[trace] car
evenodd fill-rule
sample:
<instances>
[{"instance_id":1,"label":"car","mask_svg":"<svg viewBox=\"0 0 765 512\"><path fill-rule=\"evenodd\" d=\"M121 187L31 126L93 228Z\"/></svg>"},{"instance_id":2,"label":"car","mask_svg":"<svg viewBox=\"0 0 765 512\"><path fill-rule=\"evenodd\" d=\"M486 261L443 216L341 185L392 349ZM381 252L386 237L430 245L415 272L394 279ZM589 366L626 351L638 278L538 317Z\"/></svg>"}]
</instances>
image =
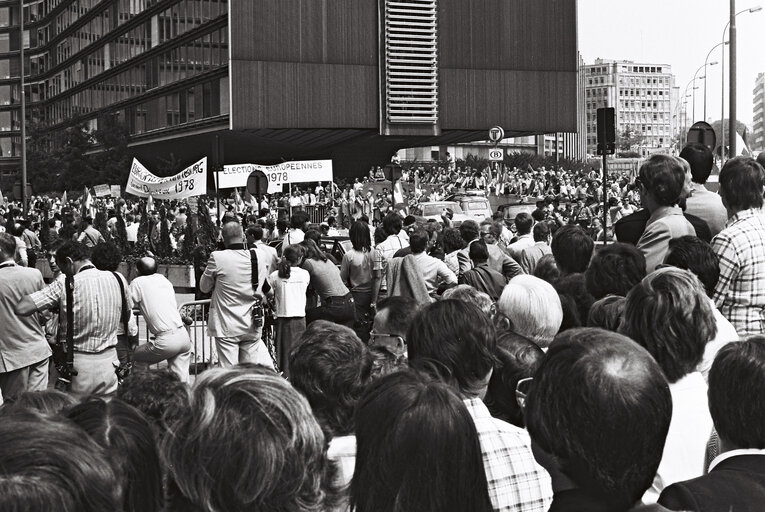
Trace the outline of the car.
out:
<instances>
[{"instance_id":1,"label":"car","mask_svg":"<svg viewBox=\"0 0 765 512\"><path fill-rule=\"evenodd\" d=\"M480 224L484 220L492 217L492 212L489 201L484 192L479 190L469 190L464 192L460 192L447 197L447 201L453 201L458 203L466 215Z\"/></svg>"},{"instance_id":2,"label":"car","mask_svg":"<svg viewBox=\"0 0 765 512\"><path fill-rule=\"evenodd\" d=\"M410 209L410 214L415 217L416 221L420 223L425 223L432 219L442 223L442 214L445 209L451 209L453 213L452 223L455 227L461 225L461 223L467 220L473 220L470 216L466 215L458 203L453 201L433 201L420 203Z\"/></svg>"},{"instance_id":3,"label":"car","mask_svg":"<svg viewBox=\"0 0 765 512\"><path fill-rule=\"evenodd\" d=\"M536 208L536 203L518 202L516 203L512 203L500 205L497 208L497 212L502 212L504 222L508 228L514 228L514 222L517 215L522 212L531 214Z\"/></svg>"},{"instance_id":4,"label":"car","mask_svg":"<svg viewBox=\"0 0 765 512\"><path fill-rule=\"evenodd\" d=\"M319 246L327 255L331 255L336 261L341 262L345 253L350 251L352 248L352 244L348 236L326 236L321 238Z\"/></svg>"}]
</instances>

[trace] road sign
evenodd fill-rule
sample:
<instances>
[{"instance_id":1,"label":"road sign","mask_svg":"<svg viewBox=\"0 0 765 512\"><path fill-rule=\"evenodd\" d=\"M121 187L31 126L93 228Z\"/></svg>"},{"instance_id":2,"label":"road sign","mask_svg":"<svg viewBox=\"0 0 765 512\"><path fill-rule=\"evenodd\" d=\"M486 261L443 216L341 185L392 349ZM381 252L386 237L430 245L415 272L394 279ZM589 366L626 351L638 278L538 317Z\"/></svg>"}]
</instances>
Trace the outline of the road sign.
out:
<instances>
[{"instance_id":1,"label":"road sign","mask_svg":"<svg viewBox=\"0 0 765 512\"><path fill-rule=\"evenodd\" d=\"M494 148L489 151L489 160L494 162L495 161L499 162L503 161L504 157L504 152L503 150L498 148Z\"/></svg>"},{"instance_id":2,"label":"road sign","mask_svg":"<svg viewBox=\"0 0 765 512\"><path fill-rule=\"evenodd\" d=\"M489 140L492 142L497 143L504 138L504 131L500 126L495 126L489 129Z\"/></svg>"},{"instance_id":3,"label":"road sign","mask_svg":"<svg viewBox=\"0 0 765 512\"><path fill-rule=\"evenodd\" d=\"M716 135L713 128L708 123L700 121L693 124L689 130L687 135L686 142L697 142L706 145L710 150L716 148Z\"/></svg>"}]
</instances>

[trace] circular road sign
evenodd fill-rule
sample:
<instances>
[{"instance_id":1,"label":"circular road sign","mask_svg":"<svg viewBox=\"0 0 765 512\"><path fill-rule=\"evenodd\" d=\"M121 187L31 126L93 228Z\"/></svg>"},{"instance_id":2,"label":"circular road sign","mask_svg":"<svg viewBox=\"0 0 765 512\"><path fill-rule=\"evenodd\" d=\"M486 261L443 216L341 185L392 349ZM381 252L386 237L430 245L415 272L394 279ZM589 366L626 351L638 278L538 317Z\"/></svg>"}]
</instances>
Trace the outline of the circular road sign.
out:
<instances>
[{"instance_id":1,"label":"circular road sign","mask_svg":"<svg viewBox=\"0 0 765 512\"><path fill-rule=\"evenodd\" d=\"M502 149L498 148L494 148L489 151L489 160L492 161L503 161L504 157L504 152Z\"/></svg>"},{"instance_id":2,"label":"circular road sign","mask_svg":"<svg viewBox=\"0 0 765 512\"><path fill-rule=\"evenodd\" d=\"M504 138L504 131L500 126L495 126L489 129L489 140L495 143L497 143Z\"/></svg>"}]
</instances>

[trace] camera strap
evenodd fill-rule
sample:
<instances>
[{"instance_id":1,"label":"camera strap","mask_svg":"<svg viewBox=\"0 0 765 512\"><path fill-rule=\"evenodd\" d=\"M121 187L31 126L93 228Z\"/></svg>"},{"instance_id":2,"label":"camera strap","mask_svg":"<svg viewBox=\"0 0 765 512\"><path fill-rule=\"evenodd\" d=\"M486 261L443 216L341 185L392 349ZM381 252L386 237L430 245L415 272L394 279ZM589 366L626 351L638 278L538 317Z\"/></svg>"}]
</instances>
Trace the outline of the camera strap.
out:
<instances>
[{"instance_id":1,"label":"camera strap","mask_svg":"<svg viewBox=\"0 0 765 512\"><path fill-rule=\"evenodd\" d=\"M254 247L249 250L251 262L251 283L254 293L258 292L259 266L257 255L257 252Z\"/></svg>"},{"instance_id":2,"label":"camera strap","mask_svg":"<svg viewBox=\"0 0 765 512\"><path fill-rule=\"evenodd\" d=\"M129 331L128 325L129 321L129 315L125 293L124 285L121 278L116 272L112 272L112 273L117 281L120 290L121 300L121 321L123 325L124 331L124 335L128 337Z\"/></svg>"},{"instance_id":3,"label":"camera strap","mask_svg":"<svg viewBox=\"0 0 765 512\"><path fill-rule=\"evenodd\" d=\"M69 371L73 371L73 350L74 328L74 311L73 306L74 276L68 274L65 279L66 307L66 312L67 330L65 340L65 345L66 365Z\"/></svg>"}]
</instances>

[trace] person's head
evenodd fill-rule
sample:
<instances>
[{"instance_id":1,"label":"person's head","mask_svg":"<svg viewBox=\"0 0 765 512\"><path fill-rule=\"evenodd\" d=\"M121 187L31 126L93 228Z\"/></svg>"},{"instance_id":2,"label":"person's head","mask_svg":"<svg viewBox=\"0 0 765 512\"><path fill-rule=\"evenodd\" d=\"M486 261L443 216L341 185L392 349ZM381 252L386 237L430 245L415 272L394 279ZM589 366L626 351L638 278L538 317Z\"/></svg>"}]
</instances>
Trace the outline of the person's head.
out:
<instances>
[{"instance_id":1,"label":"person's head","mask_svg":"<svg viewBox=\"0 0 765 512\"><path fill-rule=\"evenodd\" d=\"M587 291L597 300L608 295L626 296L630 289L646 276L646 265L645 258L642 252L632 245L623 243L612 243L595 251L585 274Z\"/></svg>"},{"instance_id":2,"label":"person's head","mask_svg":"<svg viewBox=\"0 0 765 512\"><path fill-rule=\"evenodd\" d=\"M230 221L223 224L221 231L222 231L223 242L225 247L227 248L235 244L242 244L244 241L244 236L241 223Z\"/></svg>"},{"instance_id":3,"label":"person's head","mask_svg":"<svg viewBox=\"0 0 765 512\"><path fill-rule=\"evenodd\" d=\"M693 142L687 144L680 153L679 157L685 160L690 166L693 183L704 184L708 179L714 165L714 157L712 151L706 145L699 143Z\"/></svg>"},{"instance_id":4,"label":"person's head","mask_svg":"<svg viewBox=\"0 0 765 512\"><path fill-rule=\"evenodd\" d=\"M718 281L720 271L718 258L709 243L691 235L669 239L669 248L663 264L691 271L696 275L704 286L707 295L711 296Z\"/></svg>"},{"instance_id":5,"label":"person's head","mask_svg":"<svg viewBox=\"0 0 765 512\"><path fill-rule=\"evenodd\" d=\"M89 247L83 243L75 241L66 241L60 246L56 252L56 263L60 270L68 275L73 275L79 267L90 261L91 252Z\"/></svg>"},{"instance_id":6,"label":"person's head","mask_svg":"<svg viewBox=\"0 0 765 512\"><path fill-rule=\"evenodd\" d=\"M659 367L649 353L624 336L599 329L584 328L568 330L556 337L535 375L525 400L525 418L536 460L553 474L561 472L578 487L606 501L610 510L627 510L635 505L653 481L661 458L672 414L672 398L666 381Z\"/></svg>"},{"instance_id":7,"label":"person's head","mask_svg":"<svg viewBox=\"0 0 765 512\"><path fill-rule=\"evenodd\" d=\"M291 215L290 222L290 227L293 229L298 229L305 230L310 219L309 215L306 211L302 210L298 210ZM296 192L296 195L299 195L299 192Z\"/></svg>"},{"instance_id":8,"label":"person's head","mask_svg":"<svg viewBox=\"0 0 765 512\"><path fill-rule=\"evenodd\" d=\"M239 511L252 510L285 510L306 511L327 509L330 473L323 433L306 399L292 387L288 381L266 368L255 366L249 368L211 369L200 374L192 388L191 405L170 427L172 434L165 437L160 446L170 483L188 503L182 509Z\"/></svg>"},{"instance_id":9,"label":"person's head","mask_svg":"<svg viewBox=\"0 0 765 512\"><path fill-rule=\"evenodd\" d=\"M672 384L695 370L702 359L706 344L715 337L717 330L712 307L698 278L689 271L668 267L652 272L627 294L623 320L620 331L647 349L660 365L668 381Z\"/></svg>"},{"instance_id":10,"label":"person's head","mask_svg":"<svg viewBox=\"0 0 765 512\"><path fill-rule=\"evenodd\" d=\"M398 235L402 228L402 218L397 213L391 212L386 215L383 219L383 228L386 235Z\"/></svg>"},{"instance_id":11,"label":"person's head","mask_svg":"<svg viewBox=\"0 0 765 512\"><path fill-rule=\"evenodd\" d=\"M282 255L278 265L278 276L281 278L288 279L291 274L291 267L299 266L303 260L303 247L298 244L293 245L289 245L283 248Z\"/></svg>"},{"instance_id":12,"label":"person's head","mask_svg":"<svg viewBox=\"0 0 765 512\"><path fill-rule=\"evenodd\" d=\"M257 242L263 239L264 232L263 227L258 224L253 224L248 226L246 230L246 238L248 245L252 245Z\"/></svg>"},{"instance_id":13,"label":"person's head","mask_svg":"<svg viewBox=\"0 0 765 512\"><path fill-rule=\"evenodd\" d=\"M14 259L16 251L16 246L17 244L14 236L6 232L0 232L0 262L11 261Z\"/></svg>"},{"instance_id":14,"label":"person's head","mask_svg":"<svg viewBox=\"0 0 765 512\"><path fill-rule=\"evenodd\" d=\"M763 167L750 157L739 156L734 158L727 160L719 175L720 194L722 201L730 216L741 210L763 208L763 189L765 177Z\"/></svg>"},{"instance_id":15,"label":"person's head","mask_svg":"<svg viewBox=\"0 0 765 512\"><path fill-rule=\"evenodd\" d=\"M412 321L407 333L408 354L411 365L416 368L433 370L467 397L482 397L485 393L489 378L496 359L494 355L496 344L496 330L490 317L473 304L451 299L433 303L423 308Z\"/></svg>"},{"instance_id":16,"label":"person's head","mask_svg":"<svg viewBox=\"0 0 765 512\"><path fill-rule=\"evenodd\" d=\"M181 382L177 374L168 369L153 369L145 372L131 372L129 376L125 378L118 388L117 397L141 411L151 423L157 438L161 439L167 431L169 425L189 406L189 389L187 385Z\"/></svg>"},{"instance_id":17,"label":"person's head","mask_svg":"<svg viewBox=\"0 0 765 512\"><path fill-rule=\"evenodd\" d=\"M516 333L533 341L542 348L546 348L550 343L560 328L563 317L562 307L558 294L552 285L536 277L527 275L520 275L511 279L505 287L497 304L498 312L505 316L509 321L509 329Z\"/></svg>"},{"instance_id":18,"label":"person's head","mask_svg":"<svg viewBox=\"0 0 765 512\"><path fill-rule=\"evenodd\" d=\"M471 285L461 284L445 290L442 296L444 300L450 299L462 301L476 305L482 311L488 315L493 315L494 304L490 296L487 294L478 290ZM474 242L474 245L479 242Z\"/></svg>"},{"instance_id":19,"label":"person's head","mask_svg":"<svg viewBox=\"0 0 765 512\"><path fill-rule=\"evenodd\" d=\"M410 246L413 254L420 254L424 252L427 248L430 238L427 232L423 229L416 229L410 236Z\"/></svg>"},{"instance_id":20,"label":"person's head","mask_svg":"<svg viewBox=\"0 0 765 512\"><path fill-rule=\"evenodd\" d=\"M535 268L534 267L533 275L549 283L555 282L560 276L560 272L557 266L554 256L551 254L546 254L539 259Z\"/></svg>"},{"instance_id":21,"label":"person's head","mask_svg":"<svg viewBox=\"0 0 765 512\"><path fill-rule=\"evenodd\" d=\"M708 390L709 408L717 432L723 442L723 449L765 449L765 412L762 407L762 398L765 393L765 336L757 335L739 343L730 343L721 348L716 356L709 373Z\"/></svg>"},{"instance_id":22,"label":"person's head","mask_svg":"<svg viewBox=\"0 0 765 512\"><path fill-rule=\"evenodd\" d=\"M360 221L356 221L351 226L349 232L349 237L353 248L357 251L371 251L371 236L368 224Z\"/></svg>"},{"instance_id":23,"label":"person's head","mask_svg":"<svg viewBox=\"0 0 765 512\"><path fill-rule=\"evenodd\" d=\"M529 234L531 231L534 221L533 217L529 213L525 212L519 212L516 217L514 222L516 229L516 231L519 236Z\"/></svg>"},{"instance_id":24,"label":"person's head","mask_svg":"<svg viewBox=\"0 0 765 512\"><path fill-rule=\"evenodd\" d=\"M481 232L478 223L472 220L465 220L459 227L460 234L465 243L468 243L479 238Z\"/></svg>"},{"instance_id":25,"label":"person's head","mask_svg":"<svg viewBox=\"0 0 765 512\"><path fill-rule=\"evenodd\" d=\"M759 165L765 169L765 151L761 151L758 155L756 160Z\"/></svg>"},{"instance_id":26,"label":"person's head","mask_svg":"<svg viewBox=\"0 0 765 512\"><path fill-rule=\"evenodd\" d=\"M535 224L533 228L533 237L535 242L544 242L549 244L551 240L551 233L548 223L543 221L540 221Z\"/></svg>"},{"instance_id":27,"label":"person's head","mask_svg":"<svg viewBox=\"0 0 765 512\"><path fill-rule=\"evenodd\" d=\"M517 402L515 392L519 380L533 377L545 354L540 347L529 339L512 332L505 332L497 336L497 348L496 353L499 363L492 374L484 401L494 417L510 423L522 428L524 427L523 413Z\"/></svg>"},{"instance_id":28,"label":"person's head","mask_svg":"<svg viewBox=\"0 0 765 512\"><path fill-rule=\"evenodd\" d=\"M303 255L305 259L309 259L327 262L327 257L316 242L311 238L307 237L299 244L303 250Z\"/></svg>"},{"instance_id":29,"label":"person's head","mask_svg":"<svg viewBox=\"0 0 765 512\"><path fill-rule=\"evenodd\" d=\"M645 206L650 212L661 206L673 206L677 204L684 189L686 180L686 171L676 157L664 154L652 154L641 166L639 172L639 179L642 185L641 197Z\"/></svg>"},{"instance_id":30,"label":"person's head","mask_svg":"<svg viewBox=\"0 0 765 512\"><path fill-rule=\"evenodd\" d=\"M306 397L327 438L349 435L353 432L353 412L358 400L369 381L372 368L372 359L367 347L350 328L324 320L318 320L310 324L302 336L300 342L290 355L291 384Z\"/></svg>"},{"instance_id":31,"label":"person's head","mask_svg":"<svg viewBox=\"0 0 765 512\"><path fill-rule=\"evenodd\" d=\"M473 263L476 265L482 264L487 262L489 258L488 248L486 244L483 240L478 240L473 242L470 246L469 251L469 256Z\"/></svg>"},{"instance_id":32,"label":"person's head","mask_svg":"<svg viewBox=\"0 0 765 512\"><path fill-rule=\"evenodd\" d=\"M92 398L66 411L65 415L91 436L100 446L113 467L118 478L122 480L125 489L123 499L125 510L159 511L163 509L162 474L156 442L150 424L140 411L118 399L104 400L100 398Z\"/></svg>"},{"instance_id":33,"label":"person's head","mask_svg":"<svg viewBox=\"0 0 765 512\"><path fill-rule=\"evenodd\" d=\"M418 302L412 298L400 296L391 296L379 302L373 322L369 345L371 347L384 347L394 354L401 355L406 354L406 346L407 332L412 321L418 312L420 306Z\"/></svg>"},{"instance_id":34,"label":"person's head","mask_svg":"<svg viewBox=\"0 0 765 512\"><path fill-rule=\"evenodd\" d=\"M3 417L0 423L0 465L0 510L17 511L31 511L54 510L62 512L117 512L123 510L121 500L123 481L116 476L112 466L98 444L77 426L68 421L53 416L30 412L19 412Z\"/></svg>"},{"instance_id":35,"label":"person's head","mask_svg":"<svg viewBox=\"0 0 765 512\"><path fill-rule=\"evenodd\" d=\"M587 327L596 327L615 332L618 332L622 322L626 298L622 296L608 295L594 302L590 309L586 323Z\"/></svg>"},{"instance_id":36,"label":"person's head","mask_svg":"<svg viewBox=\"0 0 765 512\"><path fill-rule=\"evenodd\" d=\"M473 420L459 396L445 384L431 381L426 377L411 371L400 371L383 377L373 383L361 398L355 415L357 448L355 469L350 491L351 508L360 512L390 510L434 511L439 510L490 511L491 507L478 437Z\"/></svg>"},{"instance_id":37,"label":"person's head","mask_svg":"<svg viewBox=\"0 0 765 512\"><path fill-rule=\"evenodd\" d=\"M594 245L594 241L581 226L574 224L568 224L556 230L551 243L551 250L561 275L565 275L573 273L582 273L586 270L592 256Z\"/></svg>"},{"instance_id":38,"label":"person's head","mask_svg":"<svg viewBox=\"0 0 765 512\"><path fill-rule=\"evenodd\" d=\"M487 244L495 244L499 240L499 236L496 231L493 227L493 223L490 221L484 221L479 225L480 233L480 240L484 241ZM500 232L501 235L501 229Z\"/></svg>"},{"instance_id":39,"label":"person's head","mask_svg":"<svg viewBox=\"0 0 765 512\"><path fill-rule=\"evenodd\" d=\"M44 414L55 415L67 408L76 404L77 400L72 394L66 393L53 389L48 389L41 391L25 391L9 401L9 397L3 397L6 399L0 411L3 415L15 413L21 411L34 411Z\"/></svg>"},{"instance_id":40,"label":"person's head","mask_svg":"<svg viewBox=\"0 0 765 512\"><path fill-rule=\"evenodd\" d=\"M465 243L460 233L459 229L455 228L446 228L443 232L443 244L444 252L448 254L461 249L465 247Z\"/></svg>"}]
</instances>

